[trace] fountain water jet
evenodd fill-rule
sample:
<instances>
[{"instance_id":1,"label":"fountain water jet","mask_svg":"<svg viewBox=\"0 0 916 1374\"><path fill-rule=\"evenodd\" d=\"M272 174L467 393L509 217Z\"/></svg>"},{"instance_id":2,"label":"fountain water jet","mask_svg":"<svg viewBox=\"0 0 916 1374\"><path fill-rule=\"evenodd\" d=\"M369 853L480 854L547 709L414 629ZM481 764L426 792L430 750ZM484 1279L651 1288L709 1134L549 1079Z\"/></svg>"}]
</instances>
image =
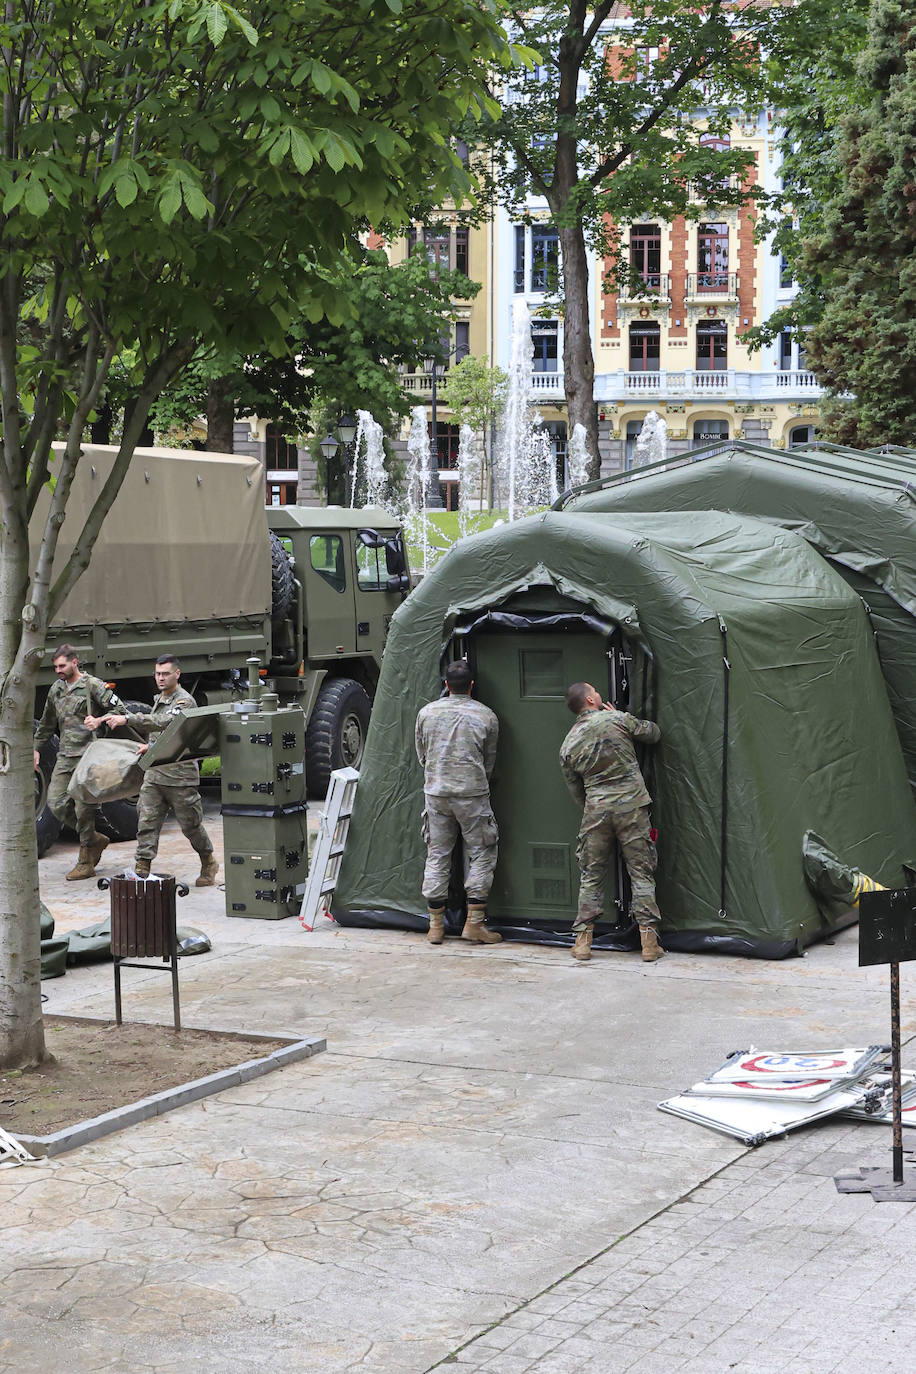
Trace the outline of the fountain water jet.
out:
<instances>
[{"instance_id":1,"label":"fountain water jet","mask_svg":"<svg viewBox=\"0 0 916 1374\"><path fill-rule=\"evenodd\" d=\"M646 416L636 441L633 467L640 467L664 461L667 447L667 424L655 411L650 411Z\"/></svg>"},{"instance_id":2,"label":"fountain water jet","mask_svg":"<svg viewBox=\"0 0 916 1374\"><path fill-rule=\"evenodd\" d=\"M351 480L351 508L355 508L361 449L365 446L366 505L385 506L387 494L387 473L385 467L384 438L382 427L367 410L358 410Z\"/></svg>"}]
</instances>

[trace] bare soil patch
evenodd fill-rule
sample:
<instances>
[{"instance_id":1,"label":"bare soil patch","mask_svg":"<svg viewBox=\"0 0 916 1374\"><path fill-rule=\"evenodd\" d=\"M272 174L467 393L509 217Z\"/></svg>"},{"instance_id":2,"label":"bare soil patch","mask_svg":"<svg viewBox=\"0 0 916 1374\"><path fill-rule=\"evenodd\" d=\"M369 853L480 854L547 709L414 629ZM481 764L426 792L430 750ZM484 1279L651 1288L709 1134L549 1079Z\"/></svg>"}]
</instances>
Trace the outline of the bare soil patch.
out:
<instances>
[{"instance_id":1,"label":"bare soil patch","mask_svg":"<svg viewBox=\"0 0 916 1374\"><path fill-rule=\"evenodd\" d=\"M171 1027L132 1022L121 1024L77 1018L45 1016L46 1046L53 1059L29 1070L0 1071L0 1126L12 1134L45 1135L161 1092L255 1058L265 1057L289 1041L248 1038L227 1033L183 1029L177 1035Z\"/></svg>"}]
</instances>

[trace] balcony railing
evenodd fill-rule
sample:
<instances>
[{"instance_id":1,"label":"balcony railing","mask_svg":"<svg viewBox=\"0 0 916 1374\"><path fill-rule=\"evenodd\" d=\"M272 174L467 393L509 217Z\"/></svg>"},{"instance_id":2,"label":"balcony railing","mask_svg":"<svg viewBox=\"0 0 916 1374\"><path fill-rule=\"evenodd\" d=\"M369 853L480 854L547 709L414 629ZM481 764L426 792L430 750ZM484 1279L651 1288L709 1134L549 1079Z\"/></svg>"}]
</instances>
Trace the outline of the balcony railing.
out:
<instances>
[{"instance_id":1,"label":"balcony railing","mask_svg":"<svg viewBox=\"0 0 916 1374\"><path fill-rule=\"evenodd\" d=\"M737 300L738 284L737 273L731 272L712 271L710 272L689 273L687 279L686 300L695 300L718 299L720 300Z\"/></svg>"},{"instance_id":2,"label":"balcony railing","mask_svg":"<svg viewBox=\"0 0 916 1374\"><path fill-rule=\"evenodd\" d=\"M639 292L632 290L629 282L622 283L619 291L618 300L643 303L651 306L653 300L671 301L670 274L662 273L642 274L643 278L644 288Z\"/></svg>"},{"instance_id":3,"label":"balcony railing","mask_svg":"<svg viewBox=\"0 0 916 1374\"><path fill-rule=\"evenodd\" d=\"M656 371L619 371L597 375L595 381L595 398L599 401L609 401L634 397L674 398L715 396L722 400L743 399L788 400L792 399L817 400L821 394L815 375L807 371L750 372L733 369L711 370L690 369L678 370L661 369Z\"/></svg>"},{"instance_id":4,"label":"balcony railing","mask_svg":"<svg viewBox=\"0 0 916 1374\"><path fill-rule=\"evenodd\" d=\"M546 372L533 372L531 382L531 395L543 400L549 397L563 398L564 393L564 379L562 371ZM407 392L421 396L432 396L432 376L427 373L405 373L400 376L401 388ZM441 389L446 379L446 373L437 373L437 390L440 394L441 402Z\"/></svg>"}]
</instances>

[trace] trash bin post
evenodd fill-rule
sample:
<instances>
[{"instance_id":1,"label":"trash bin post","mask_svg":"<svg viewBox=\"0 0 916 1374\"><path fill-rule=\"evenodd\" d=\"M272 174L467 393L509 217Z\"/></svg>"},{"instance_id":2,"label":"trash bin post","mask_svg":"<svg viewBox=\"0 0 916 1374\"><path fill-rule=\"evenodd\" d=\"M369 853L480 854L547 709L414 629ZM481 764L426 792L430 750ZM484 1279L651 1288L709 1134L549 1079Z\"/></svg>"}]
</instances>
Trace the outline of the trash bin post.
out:
<instances>
[{"instance_id":1,"label":"trash bin post","mask_svg":"<svg viewBox=\"0 0 916 1374\"><path fill-rule=\"evenodd\" d=\"M178 973L176 895L187 896L190 889L184 884L178 884L172 874L160 874L141 879L124 872L110 878L98 879L98 888L110 891L111 946L114 965L115 1024L122 1025L121 966L150 969L156 965L134 962L138 958L161 958L163 965L171 971L174 1030L181 1030Z\"/></svg>"},{"instance_id":2,"label":"trash bin post","mask_svg":"<svg viewBox=\"0 0 916 1374\"><path fill-rule=\"evenodd\" d=\"M857 1174L836 1176L835 1183L839 1192L871 1192L874 1201L916 1201L916 1169L903 1169L901 1054L900 1049L900 962L916 959L916 887L864 891L859 898L859 966L890 965L891 1040L892 1062L892 1169L861 1168Z\"/></svg>"}]
</instances>

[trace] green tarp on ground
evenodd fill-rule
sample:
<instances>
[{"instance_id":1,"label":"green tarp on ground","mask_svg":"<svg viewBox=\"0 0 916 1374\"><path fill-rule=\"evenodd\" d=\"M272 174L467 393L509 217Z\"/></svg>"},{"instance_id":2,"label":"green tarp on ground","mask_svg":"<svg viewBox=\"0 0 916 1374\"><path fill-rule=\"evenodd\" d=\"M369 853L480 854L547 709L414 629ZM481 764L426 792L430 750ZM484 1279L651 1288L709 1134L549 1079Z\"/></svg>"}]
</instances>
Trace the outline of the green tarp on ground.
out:
<instances>
[{"instance_id":1,"label":"green tarp on ground","mask_svg":"<svg viewBox=\"0 0 916 1374\"><path fill-rule=\"evenodd\" d=\"M566 511L653 511L724 510L772 520L799 533L830 562L866 601L876 633L883 671L910 778L916 790L916 457L902 450L887 453L861 452L839 447L781 452L735 442L668 463L638 469L574 493L565 502Z\"/></svg>"},{"instance_id":2,"label":"green tarp on ground","mask_svg":"<svg viewBox=\"0 0 916 1374\"><path fill-rule=\"evenodd\" d=\"M654 762L654 821L659 831L659 901L669 945L779 956L799 950L832 926L805 884L801 848L806 830L817 830L843 859L888 885L903 882L902 865L916 857L916 815L866 613L860 599L800 535L765 522L723 513L614 514L559 512L527 519L468 539L451 551L404 603L392 622L333 912L342 923L416 925L423 912L422 776L413 751L416 711L441 690L440 658L455 624L497 609L524 617L527 607L577 607L590 614L594 635L608 622L622 631L636 661L641 643L652 655L661 741ZM537 803L547 816L562 809L565 792L556 757L539 739L516 739L505 721L500 749L530 750L538 769ZM516 924L538 927L523 899L525 875L496 871L503 891L519 891ZM563 731L572 722L560 695L555 697L556 721ZM510 838L514 806L497 815L503 837ZM505 616L492 632L519 635ZM722 899L723 837L727 868Z\"/></svg>"}]
</instances>

